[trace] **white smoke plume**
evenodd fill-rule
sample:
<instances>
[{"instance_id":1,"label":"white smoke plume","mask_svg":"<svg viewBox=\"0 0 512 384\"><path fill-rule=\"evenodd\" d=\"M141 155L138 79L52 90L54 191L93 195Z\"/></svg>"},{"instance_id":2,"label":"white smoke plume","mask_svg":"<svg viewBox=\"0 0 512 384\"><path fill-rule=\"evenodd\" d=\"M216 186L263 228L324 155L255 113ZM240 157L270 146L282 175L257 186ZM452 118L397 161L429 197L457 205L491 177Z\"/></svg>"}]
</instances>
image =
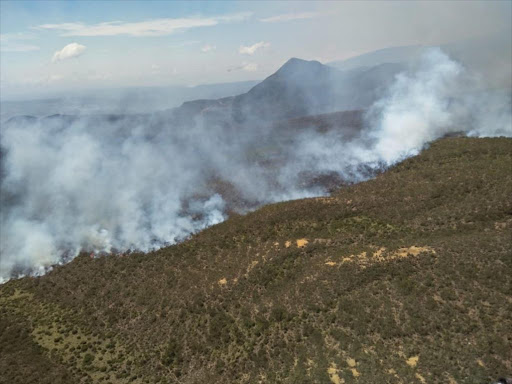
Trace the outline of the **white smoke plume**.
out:
<instances>
[{"instance_id":1,"label":"white smoke plume","mask_svg":"<svg viewBox=\"0 0 512 384\"><path fill-rule=\"evenodd\" d=\"M222 123L222 118L215 123L198 117L185 127L165 113L119 117L97 116L70 118L22 119L5 124L1 129L0 244L0 282L15 276L44 273L51 265L70 260L83 250L95 253L132 250L147 251L175 243L204 228L226 220L228 205L219 185L228 184L232 199L246 202L245 210L274 201L326 194L325 188L311 181L317 176L332 175L347 181L359 181L371 176L367 169L381 169L417 153L431 141L450 133L461 132L475 136L512 136L510 91L475 91L474 77L438 48L427 52L417 67L398 75L386 94L369 109L366 115L367 123L356 136L347 134L342 127L324 132L314 129L276 131L272 124L246 127Z\"/></svg>"},{"instance_id":2,"label":"white smoke plume","mask_svg":"<svg viewBox=\"0 0 512 384\"><path fill-rule=\"evenodd\" d=\"M376 141L371 150L376 159L390 165L406 157L417 154L428 142L452 133L463 132L476 136L512 136L511 103L510 92L481 90L474 92L476 79L460 64L452 60L439 48L431 48L424 53L418 69L412 74L399 74L385 97L374 104L368 115L372 128L370 136Z\"/></svg>"},{"instance_id":3,"label":"white smoke plume","mask_svg":"<svg viewBox=\"0 0 512 384\"><path fill-rule=\"evenodd\" d=\"M362 180L367 176L366 172L361 173L359 169L384 169L408 157L416 155L432 141L450 134L462 134L478 137L512 137L512 89L483 89L481 79L461 64L453 60L439 48L430 48L424 52L418 65L397 75L394 82L385 93L383 97L374 103L365 114L365 128L359 138L347 141L337 132L330 132L326 135L313 135L309 132L304 133L298 140L300 144L295 149L307 163L312 161L315 169L335 171L345 177L357 181Z\"/></svg>"}]
</instances>

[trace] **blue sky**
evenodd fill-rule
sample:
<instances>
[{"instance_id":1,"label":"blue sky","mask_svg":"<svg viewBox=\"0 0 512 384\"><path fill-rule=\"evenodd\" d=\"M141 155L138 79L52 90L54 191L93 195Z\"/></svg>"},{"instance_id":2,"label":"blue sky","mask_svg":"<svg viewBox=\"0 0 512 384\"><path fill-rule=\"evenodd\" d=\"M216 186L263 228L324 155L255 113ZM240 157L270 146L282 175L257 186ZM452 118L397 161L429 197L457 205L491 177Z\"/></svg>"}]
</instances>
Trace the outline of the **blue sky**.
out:
<instances>
[{"instance_id":1,"label":"blue sky","mask_svg":"<svg viewBox=\"0 0 512 384\"><path fill-rule=\"evenodd\" d=\"M431 45L509 32L511 11L510 1L491 2L291 2L210 1L206 2L133 1L1 1L1 44L0 69L2 98L27 94L61 92L85 88L168 85L188 85L261 79L271 74L291 56L326 62L342 59L384 47L416 44Z\"/></svg>"}]
</instances>

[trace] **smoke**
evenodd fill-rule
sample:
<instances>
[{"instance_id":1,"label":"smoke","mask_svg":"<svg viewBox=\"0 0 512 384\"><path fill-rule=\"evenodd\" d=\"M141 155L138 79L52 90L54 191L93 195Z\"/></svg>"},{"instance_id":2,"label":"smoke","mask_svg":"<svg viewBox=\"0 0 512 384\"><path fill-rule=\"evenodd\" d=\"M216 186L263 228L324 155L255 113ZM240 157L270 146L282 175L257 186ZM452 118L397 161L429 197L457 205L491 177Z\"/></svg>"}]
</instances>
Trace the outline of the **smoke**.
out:
<instances>
[{"instance_id":1,"label":"smoke","mask_svg":"<svg viewBox=\"0 0 512 384\"><path fill-rule=\"evenodd\" d=\"M428 142L452 133L465 132L475 136L511 136L512 130L510 89L508 93L484 91L474 91L476 79L460 64L450 59L444 52L436 47L425 52L419 67L413 74L399 74L385 98L375 103L370 110L368 116L373 126L370 136L376 141L372 149L373 155L387 165L391 165L404 158L418 153Z\"/></svg>"},{"instance_id":2,"label":"smoke","mask_svg":"<svg viewBox=\"0 0 512 384\"><path fill-rule=\"evenodd\" d=\"M450 92L454 87L462 71L461 65L452 61L439 50L431 50L425 55L418 71L412 75L404 74L398 75L386 98L377 102L370 111L370 115L375 114L375 126L371 134L376 141L373 150L376 157L389 165L395 162L400 158L415 154L427 142L459 128L453 126L452 122L453 114L450 110L449 99Z\"/></svg>"},{"instance_id":3,"label":"smoke","mask_svg":"<svg viewBox=\"0 0 512 384\"><path fill-rule=\"evenodd\" d=\"M35 268L39 270L58 262L63 255L75 256L82 249L100 252L110 252L114 250L139 249L145 251L173 243L209 225L216 224L224 219L222 198L215 194L205 198L189 199L189 214L181 214L184 208L183 201L201 187L201 165L195 153L197 143L187 142L185 151L180 149L180 140L191 140L167 132L158 133L152 138L147 137L143 125L146 121L138 122L126 132L126 120L111 124L103 118L79 120L64 125L59 121L42 120L32 124L22 123L9 126L2 132L2 144L6 149L4 164L6 174L2 184L1 272L4 279L15 267L22 270ZM194 140L201 143L202 138L198 136Z\"/></svg>"},{"instance_id":4,"label":"smoke","mask_svg":"<svg viewBox=\"0 0 512 384\"><path fill-rule=\"evenodd\" d=\"M296 161L303 161L301 167L311 166L318 171L333 171L350 181L362 181L368 177L368 169L382 170L408 157L416 155L432 141L453 134L463 134L476 137L512 137L512 89L487 89L484 81L475 73L452 59L439 48L428 48L423 54L417 65L396 75L394 81L381 98L372 104L365 114L364 128L358 137L347 141L340 131L332 131L322 135L306 132L299 137L295 152L302 155Z\"/></svg>"},{"instance_id":5,"label":"smoke","mask_svg":"<svg viewBox=\"0 0 512 384\"><path fill-rule=\"evenodd\" d=\"M360 181L372 176L375 172L417 153L431 141L451 133L460 132L474 136L512 136L510 91L485 90L480 80L437 48L427 51L418 66L397 75L388 90L365 114L365 124L356 128L343 125L321 131L313 123L300 127L291 121L278 124L255 124L256 116L246 125L237 125L230 118L230 111L222 108L205 108L197 115L185 115L183 110L142 115L71 117L61 116L38 119L15 119L3 125L1 133L0 281L25 274L42 274L54 264L70 260L81 251L101 253L132 250L147 251L175 243L200 230L225 220L229 211L244 212L266 203L325 194L331 183Z\"/></svg>"}]
</instances>

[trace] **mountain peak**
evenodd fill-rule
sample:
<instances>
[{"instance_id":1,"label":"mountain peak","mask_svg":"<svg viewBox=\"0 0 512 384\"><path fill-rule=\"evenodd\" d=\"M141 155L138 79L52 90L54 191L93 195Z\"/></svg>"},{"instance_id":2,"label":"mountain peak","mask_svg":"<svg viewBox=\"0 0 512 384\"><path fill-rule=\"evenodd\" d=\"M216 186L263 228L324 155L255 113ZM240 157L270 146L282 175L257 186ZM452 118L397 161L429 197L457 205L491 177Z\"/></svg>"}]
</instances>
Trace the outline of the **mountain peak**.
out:
<instances>
[{"instance_id":1,"label":"mountain peak","mask_svg":"<svg viewBox=\"0 0 512 384\"><path fill-rule=\"evenodd\" d=\"M317 61L309 61L296 58L291 58L276 72L254 87L248 93L234 97L233 110L233 119L238 122L243 122L250 118L256 116L261 120L278 120L304 116L329 111L334 97L333 92L336 88L331 85L338 83L338 77L342 72L324 65Z\"/></svg>"},{"instance_id":2,"label":"mountain peak","mask_svg":"<svg viewBox=\"0 0 512 384\"><path fill-rule=\"evenodd\" d=\"M315 70L317 71L323 68L330 69L319 62L314 60L310 61L305 60L297 58L290 58L286 63L282 65L276 73L277 74L281 73L298 72Z\"/></svg>"}]
</instances>

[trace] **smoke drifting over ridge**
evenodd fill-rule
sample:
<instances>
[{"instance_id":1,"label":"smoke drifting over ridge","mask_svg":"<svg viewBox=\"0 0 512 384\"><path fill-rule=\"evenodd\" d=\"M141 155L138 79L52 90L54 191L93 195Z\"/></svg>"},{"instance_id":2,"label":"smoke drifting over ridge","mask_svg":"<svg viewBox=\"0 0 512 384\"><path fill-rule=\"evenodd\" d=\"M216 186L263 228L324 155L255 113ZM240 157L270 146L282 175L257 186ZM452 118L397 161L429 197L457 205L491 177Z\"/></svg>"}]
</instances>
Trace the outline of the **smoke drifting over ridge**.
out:
<instances>
[{"instance_id":1,"label":"smoke drifting over ridge","mask_svg":"<svg viewBox=\"0 0 512 384\"><path fill-rule=\"evenodd\" d=\"M463 65L450 59L442 50L434 48L424 52L418 68L412 73L403 73L399 74L385 96L371 107L367 116L371 129L368 134L375 141L370 152L365 154L366 158L376 157L374 161L381 161L389 166L406 157L416 155L428 142L452 133L463 132L473 137L512 136L511 101L511 90L492 91L486 90L473 91L479 87L476 79L467 72Z\"/></svg>"},{"instance_id":2,"label":"smoke drifting over ridge","mask_svg":"<svg viewBox=\"0 0 512 384\"><path fill-rule=\"evenodd\" d=\"M19 118L6 123L1 132L2 156L1 185L0 282L24 273L43 273L50 265L73 258L82 250L98 252L124 251L131 249L146 251L174 243L201 229L225 220L227 208L243 211L267 203L327 193L322 184L310 181L321 175L334 176L353 183L372 176L372 170L379 170L417 153L429 142L450 133L461 132L476 136L512 136L510 92L485 91L460 63L453 61L438 48L426 52L417 67L398 74L387 91L366 111L364 124L355 131L342 126L324 131L314 127L281 129L279 124L256 124L260 116L251 116L248 123L239 126L232 121L229 108L206 108L216 119L207 118L203 110L185 122L168 113L128 116L53 117L42 119ZM310 94L312 101L320 95Z\"/></svg>"}]
</instances>

